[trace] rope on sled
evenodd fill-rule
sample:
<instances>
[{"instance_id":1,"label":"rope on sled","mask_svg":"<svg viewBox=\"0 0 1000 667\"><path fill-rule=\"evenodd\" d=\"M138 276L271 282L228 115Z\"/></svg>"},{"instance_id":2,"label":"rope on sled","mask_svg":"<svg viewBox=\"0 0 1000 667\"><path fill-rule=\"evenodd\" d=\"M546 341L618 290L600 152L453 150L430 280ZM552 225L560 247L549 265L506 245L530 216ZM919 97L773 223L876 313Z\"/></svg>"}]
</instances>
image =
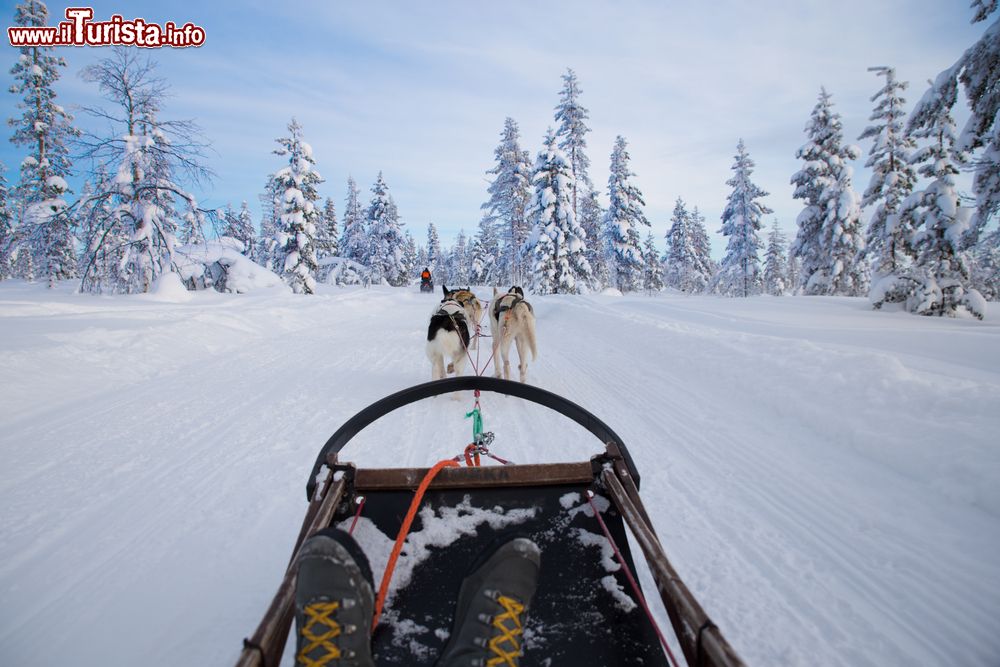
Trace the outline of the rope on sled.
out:
<instances>
[{"instance_id":1,"label":"rope on sled","mask_svg":"<svg viewBox=\"0 0 1000 667\"><path fill-rule=\"evenodd\" d=\"M633 591L640 603L659 639L661 644L674 667L680 667L658 625L655 620L641 591L629 567L626 562L593 500L593 493L587 489L586 496L589 504L605 536L612 548L616 559L620 565Z\"/></svg>"},{"instance_id":2,"label":"rope on sled","mask_svg":"<svg viewBox=\"0 0 1000 667\"><path fill-rule=\"evenodd\" d=\"M393 572L405 541L418 508L429 485L439 472L446 467L458 467L458 463L452 459L446 459L438 462L428 471L419 485L401 526L387 564L379 589L376 601L372 623L372 632L378 626L379 620L388 591Z\"/></svg>"}]
</instances>

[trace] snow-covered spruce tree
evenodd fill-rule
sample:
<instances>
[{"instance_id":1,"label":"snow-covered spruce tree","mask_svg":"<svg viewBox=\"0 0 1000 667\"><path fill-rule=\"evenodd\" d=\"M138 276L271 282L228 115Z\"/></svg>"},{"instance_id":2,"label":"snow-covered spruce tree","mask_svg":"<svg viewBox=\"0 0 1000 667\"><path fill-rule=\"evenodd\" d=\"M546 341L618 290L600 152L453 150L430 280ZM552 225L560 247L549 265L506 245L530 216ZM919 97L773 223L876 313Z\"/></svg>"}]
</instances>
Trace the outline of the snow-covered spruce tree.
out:
<instances>
[{"instance_id":1,"label":"snow-covered spruce tree","mask_svg":"<svg viewBox=\"0 0 1000 667\"><path fill-rule=\"evenodd\" d=\"M873 123L859 136L859 140L874 139L866 165L872 169L872 177L860 203L866 208L874 207L867 230L865 254L872 271L870 297L877 307L886 302L904 302L912 291L913 283L905 275L913 259L913 251L910 242L913 231L898 215L902 203L911 192L916 182L916 173L908 161L916 143L905 132L905 100L901 95L908 83L896 81L894 69L889 67L868 68L885 78L885 84L871 100L877 103L870 119Z\"/></svg>"},{"instance_id":2,"label":"snow-covered spruce tree","mask_svg":"<svg viewBox=\"0 0 1000 667\"><path fill-rule=\"evenodd\" d=\"M60 69L66 66L65 59L53 55L53 47L32 46L18 48L19 56L10 72L14 82L9 91L22 97L18 107L22 112L20 117L8 119L8 123L14 130L10 139L13 144L27 148L28 154L21 163L20 180L16 190L23 214L19 222L17 238L28 246L20 251L35 253L39 261L40 274L47 278L50 288L58 281L77 277L77 261L72 220L64 197L69 191L66 179L72 170L66 143L80 134L72 125L73 118L55 100L54 86L60 76ZM25 0L15 8L15 26L45 27L48 18L48 11L45 3L38 0Z\"/></svg>"},{"instance_id":3,"label":"snow-covered spruce tree","mask_svg":"<svg viewBox=\"0 0 1000 667\"><path fill-rule=\"evenodd\" d=\"M242 253L252 259L253 252L257 244L256 233L247 202L243 201L239 212L234 213L228 205L224 216L225 222L223 234L241 243L243 248Z\"/></svg>"},{"instance_id":4,"label":"snow-covered spruce tree","mask_svg":"<svg viewBox=\"0 0 1000 667\"><path fill-rule=\"evenodd\" d=\"M789 251L787 262L787 266L786 279L785 283L787 292L791 294L796 294L800 293L798 287L802 284L801 277L801 272L798 257Z\"/></svg>"},{"instance_id":5,"label":"snow-covered spruce tree","mask_svg":"<svg viewBox=\"0 0 1000 667\"><path fill-rule=\"evenodd\" d=\"M320 214L315 204L320 199L315 187L324 180L314 168L315 162L310 145L303 140L301 127L293 117L287 128L290 136L275 139L280 147L273 151L277 156L288 156L288 165L275 173L274 178L278 192L282 193L278 229L275 237L276 241L275 265L285 281L295 293L310 294L315 293L317 264L316 243Z\"/></svg>"},{"instance_id":6,"label":"snow-covered spruce tree","mask_svg":"<svg viewBox=\"0 0 1000 667\"><path fill-rule=\"evenodd\" d=\"M368 233L368 250L364 263L371 268L373 274L372 283L387 282L395 287L407 284L408 280L403 262L404 242L396 206L380 171L372 190L373 195L366 216L366 225Z\"/></svg>"},{"instance_id":7,"label":"snow-covered spruce tree","mask_svg":"<svg viewBox=\"0 0 1000 667\"><path fill-rule=\"evenodd\" d=\"M936 123L945 109L951 111L957 99L957 83L962 82L971 114L955 144L956 155L963 157L980 151L971 162L974 170L973 191L976 196L977 205L961 245L964 250L974 245L991 219L1000 211L1000 18L996 18L984 33L952 66L940 73L913 110L908 126L909 132L926 131ZM997 11L998 0L973 0L973 23L984 21Z\"/></svg>"},{"instance_id":8,"label":"snow-covered spruce tree","mask_svg":"<svg viewBox=\"0 0 1000 667\"><path fill-rule=\"evenodd\" d=\"M691 212L689 222L694 251L695 259L692 288L693 292L705 292L717 272L716 262L711 258L711 244L705 223L705 218L700 212L696 205Z\"/></svg>"},{"instance_id":9,"label":"snow-covered spruce tree","mask_svg":"<svg viewBox=\"0 0 1000 667\"><path fill-rule=\"evenodd\" d=\"M597 191L589 190L578 202L580 214L579 222L586 235L588 241L586 251L586 258L591 267L594 278L591 288L597 290L611 284L610 270L605 258L604 245L602 241L602 228L606 212L600 204Z\"/></svg>"},{"instance_id":10,"label":"snow-covered spruce tree","mask_svg":"<svg viewBox=\"0 0 1000 667\"><path fill-rule=\"evenodd\" d=\"M745 149L744 141L740 138L732 170L736 173L726 182L732 189L723 212L721 233L728 238L727 249L715 282L715 291L721 295L746 297L762 292L762 283L759 254L761 247L759 235L762 215L774 212L758 201L769 194L750 181L754 163Z\"/></svg>"},{"instance_id":11,"label":"snow-covered spruce tree","mask_svg":"<svg viewBox=\"0 0 1000 667\"><path fill-rule=\"evenodd\" d=\"M584 122L589 118L588 110L579 103L581 91L576 75L572 69L567 68L567 73L562 76L563 82L559 103L555 108L555 120L559 125L556 133L559 140L558 146L564 153L569 161L572 178L572 206L575 218L580 219L580 200L594 188L588 174L590 162L585 153L586 145L585 134L590 131Z\"/></svg>"},{"instance_id":12,"label":"snow-covered spruce tree","mask_svg":"<svg viewBox=\"0 0 1000 667\"><path fill-rule=\"evenodd\" d=\"M94 197L95 193L108 191L114 186L107 184L111 177L103 166L98 166L89 180L84 183L76 212L83 249L78 259L79 275L86 275L88 264L92 264L91 270L96 278L96 284L111 286L119 284L121 279L120 272L121 249L127 245L129 238L125 225L111 230L104 229L103 222L112 216L112 199Z\"/></svg>"},{"instance_id":13,"label":"snow-covered spruce tree","mask_svg":"<svg viewBox=\"0 0 1000 667\"><path fill-rule=\"evenodd\" d=\"M1000 229L996 229L982 237L974 249L973 286L986 298L992 301L1000 300Z\"/></svg>"},{"instance_id":14,"label":"snow-covered spruce tree","mask_svg":"<svg viewBox=\"0 0 1000 667\"><path fill-rule=\"evenodd\" d=\"M568 161L557 145L557 137L550 127L537 158L533 179L534 193L528 211L528 217L533 223L526 254L531 263L530 284L533 291L540 294L559 293L578 293L592 281L592 274L585 255L585 233L576 222L572 207L572 175Z\"/></svg>"},{"instance_id":15,"label":"snow-covered spruce tree","mask_svg":"<svg viewBox=\"0 0 1000 667\"><path fill-rule=\"evenodd\" d=\"M411 278L419 274L422 269L422 265L418 267L419 259L419 255L415 239L407 228L404 235L404 243L403 262L405 275L409 284Z\"/></svg>"},{"instance_id":16,"label":"snow-covered spruce tree","mask_svg":"<svg viewBox=\"0 0 1000 667\"><path fill-rule=\"evenodd\" d=\"M326 258L338 256L339 251L338 225L333 198L327 198L320 213L317 235L317 257L321 260Z\"/></svg>"},{"instance_id":17,"label":"snow-covered spruce tree","mask_svg":"<svg viewBox=\"0 0 1000 667\"><path fill-rule=\"evenodd\" d=\"M83 69L83 79L97 84L100 91L111 105L108 109L83 107L85 112L99 120L108 134L84 133L80 141L83 157L95 164L93 201L84 202L97 217L89 225L94 231L94 242L88 246L81 289L86 291L147 292L159 275L174 270L173 253L180 216L189 214L199 221L204 217L194 198L179 185L181 179L196 185L211 175L201 163L205 146L200 140L200 131L192 121L162 121L160 114L168 89L166 83L156 75L155 63L133 49L113 48L110 56ZM102 261L117 262L112 284L109 275L95 270ZM184 206L182 214L175 207L177 200ZM112 176L99 178L101 172Z\"/></svg>"},{"instance_id":18,"label":"snow-covered spruce tree","mask_svg":"<svg viewBox=\"0 0 1000 667\"><path fill-rule=\"evenodd\" d=\"M623 292L627 292L642 289L643 283L644 261L641 245L640 227L651 227L642 210L645 204L640 190L630 180L635 174L629 170L629 156L625 139L618 135L611 155L608 188L610 203L604 219L605 261L609 267L613 285Z\"/></svg>"},{"instance_id":19,"label":"snow-covered spruce tree","mask_svg":"<svg viewBox=\"0 0 1000 667\"><path fill-rule=\"evenodd\" d=\"M343 222L343 232L340 238L339 247L341 256L364 265L368 247L364 212L360 203L360 192L353 178L349 176L348 180Z\"/></svg>"},{"instance_id":20,"label":"snow-covered spruce tree","mask_svg":"<svg viewBox=\"0 0 1000 667\"><path fill-rule=\"evenodd\" d=\"M266 268L274 270L275 257L277 253L277 244L276 237L279 227L280 206L282 199L282 195L276 191L278 186L272 173L268 178L263 191L258 197L262 211L260 229L255 252L255 261Z\"/></svg>"},{"instance_id":21,"label":"snow-covered spruce tree","mask_svg":"<svg viewBox=\"0 0 1000 667\"><path fill-rule=\"evenodd\" d=\"M496 165L485 173L495 176L488 187L489 200L481 206L486 221L497 228L500 250L497 281L521 285L525 280L525 270L522 260L525 242L530 231L530 223L526 214L531 195L532 166L529 153L519 147L520 136L517 122L508 117L502 130L500 143L494 151ZM428 252L433 256L434 250L428 238Z\"/></svg>"},{"instance_id":22,"label":"snow-covered spruce tree","mask_svg":"<svg viewBox=\"0 0 1000 667\"><path fill-rule=\"evenodd\" d=\"M937 117L914 131L914 137L929 140L929 144L913 154L913 162L919 165L920 175L933 180L925 189L916 191L903 202L899 216L902 221L914 229L913 244L917 253L913 276L917 284L905 305L908 311L924 315L955 315L964 310L982 320L987 305L979 292L970 287L971 279L969 262L963 249L974 210L961 206L953 177L958 174L961 154L956 149L955 126L948 105L939 105Z\"/></svg>"},{"instance_id":23,"label":"snow-covered spruce tree","mask_svg":"<svg viewBox=\"0 0 1000 667\"><path fill-rule=\"evenodd\" d=\"M437 276L439 280L446 276L446 265L444 253L441 247L439 235L433 222L428 223L427 234L427 265L433 277Z\"/></svg>"},{"instance_id":24,"label":"snow-covered spruce tree","mask_svg":"<svg viewBox=\"0 0 1000 667\"><path fill-rule=\"evenodd\" d=\"M499 267L500 247L496 226L485 216L480 221L477 233L473 240L470 252L470 282L475 285L500 285Z\"/></svg>"},{"instance_id":25,"label":"snow-covered spruce tree","mask_svg":"<svg viewBox=\"0 0 1000 667\"><path fill-rule=\"evenodd\" d=\"M773 296L781 296L786 293L787 287L788 271L786 253L786 246L787 242L785 236L779 229L777 220L775 218L768 240L763 276L763 282L764 292Z\"/></svg>"},{"instance_id":26,"label":"snow-covered spruce tree","mask_svg":"<svg viewBox=\"0 0 1000 667\"><path fill-rule=\"evenodd\" d=\"M664 267L664 281L666 285L675 289L686 292L694 291L693 286L696 261L694 243L690 222L690 216L682 199L678 196L671 219L671 225L666 234L666 249L662 259Z\"/></svg>"},{"instance_id":27,"label":"snow-covered spruce tree","mask_svg":"<svg viewBox=\"0 0 1000 667\"><path fill-rule=\"evenodd\" d=\"M5 177L6 167L0 162L0 281L12 277L11 252L14 238L14 234L7 182Z\"/></svg>"},{"instance_id":28,"label":"snow-covered spruce tree","mask_svg":"<svg viewBox=\"0 0 1000 667\"><path fill-rule=\"evenodd\" d=\"M858 296L867 290L867 271L860 257L864 242L861 228L859 199L852 186L852 170L847 161L860 157L860 150L852 145L844 145L840 115L832 111L831 96L823 88L805 130L808 140L795 154L803 161L803 168L792 177L791 183L795 185L794 198L803 200L805 207L797 218L798 232L791 251L800 258L804 293L812 295L839 295Z\"/></svg>"},{"instance_id":29,"label":"snow-covered spruce tree","mask_svg":"<svg viewBox=\"0 0 1000 667\"><path fill-rule=\"evenodd\" d=\"M470 274L468 240L464 230L460 230L455 243L449 254L448 269L448 284L461 285L470 285Z\"/></svg>"},{"instance_id":30,"label":"snow-covered spruce tree","mask_svg":"<svg viewBox=\"0 0 1000 667\"><path fill-rule=\"evenodd\" d=\"M659 260L654 238L650 230L644 242L643 251L644 262L643 283L643 289L647 291L661 291L664 287L663 274L662 267Z\"/></svg>"}]
</instances>

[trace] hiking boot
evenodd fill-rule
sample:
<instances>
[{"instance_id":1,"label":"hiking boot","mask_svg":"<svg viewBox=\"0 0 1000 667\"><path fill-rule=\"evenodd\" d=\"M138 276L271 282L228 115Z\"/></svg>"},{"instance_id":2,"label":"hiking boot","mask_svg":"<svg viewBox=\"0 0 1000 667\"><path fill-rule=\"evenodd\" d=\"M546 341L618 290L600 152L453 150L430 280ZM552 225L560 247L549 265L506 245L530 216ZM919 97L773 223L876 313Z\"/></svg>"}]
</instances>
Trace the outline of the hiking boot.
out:
<instances>
[{"instance_id":1,"label":"hiking boot","mask_svg":"<svg viewBox=\"0 0 1000 667\"><path fill-rule=\"evenodd\" d=\"M295 597L296 643L296 665L300 667L374 667L371 651L370 636L374 605L372 574L366 557L352 537L339 529L325 529L306 540L297 558L298 568Z\"/></svg>"},{"instance_id":2,"label":"hiking boot","mask_svg":"<svg viewBox=\"0 0 1000 667\"><path fill-rule=\"evenodd\" d=\"M517 667L522 653L522 633L530 602L537 587L540 565L540 550L532 540L521 537L505 542L462 582L457 602L454 626L449 641L437 663L438 667L467 667L491 665Z\"/></svg>"}]
</instances>

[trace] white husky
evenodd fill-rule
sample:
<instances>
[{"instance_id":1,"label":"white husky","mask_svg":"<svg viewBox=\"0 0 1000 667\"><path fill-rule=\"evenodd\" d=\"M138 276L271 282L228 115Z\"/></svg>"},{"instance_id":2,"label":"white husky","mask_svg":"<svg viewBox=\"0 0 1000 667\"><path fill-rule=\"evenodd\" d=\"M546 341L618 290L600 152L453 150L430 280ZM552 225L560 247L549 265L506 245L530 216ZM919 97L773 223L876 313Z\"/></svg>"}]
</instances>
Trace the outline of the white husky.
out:
<instances>
[{"instance_id":1,"label":"white husky","mask_svg":"<svg viewBox=\"0 0 1000 667\"><path fill-rule=\"evenodd\" d=\"M532 306L523 298L523 289L514 285L507 294L502 294L494 287L493 300L490 306L490 323L493 346L494 376L500 378L500 362L502 358L504 379L510 379L510 363L509 359L511 342L515 343L519 359L520 382L526 382L527 364L526 352L530 349L533 362L537 357L535 326L535 319Z\"/></svg>"},{"instance_id":2,"label":"white husky","mask_svg":"<svg viewBox=\"0 0 1000 667\"><path fill-rule=\"evenodd\" d=\"M454 371L456 376L462 374L467 356L466 348L469 344L469 327L464 307L455 300L444 300L431 316L426 343L426 354L432 365L432 380L444 379L446 372L446 359L448 372Z\"/></svg>"}]
</instances>

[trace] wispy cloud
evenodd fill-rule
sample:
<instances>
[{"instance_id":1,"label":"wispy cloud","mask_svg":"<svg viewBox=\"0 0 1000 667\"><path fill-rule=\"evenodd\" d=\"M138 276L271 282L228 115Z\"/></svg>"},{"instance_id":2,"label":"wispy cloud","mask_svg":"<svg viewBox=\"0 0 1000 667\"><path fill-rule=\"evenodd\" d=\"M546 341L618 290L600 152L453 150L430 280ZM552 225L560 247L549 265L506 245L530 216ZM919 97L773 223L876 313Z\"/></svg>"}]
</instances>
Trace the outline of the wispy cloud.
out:
<instances>
[{"instance_id":1,"label":"wispy cloud","mask_svg":"<svg viewBox=\"0 0 1000 667\"><path fill-rule=\"evenodd\" d=\"M201 49L178 52L151 52L174 88L168 114L199 120L216 151L211 166L219 177L202 199L217 205L247 199L253 207L268 173L279 167L273 142L293 115L302 123L326 181L320 191L341 205L349 172L365 191L381 169L415 238L423 239L427 222L435 221L446 238L475 228L486 193L486 176L505 116L520 121L525 148L534 154L551 119L566 66L577 70L590 116L589 154L592 180L603 189L614 136L625 135L656 235L662 237L677 196L702 209L714 231L727 193L725 184L738 138L743 137L757 165L756 177L783 226L790 231L799 208L787 180L798 167L794 154L821 84L833 93L849 141L864 129L878 81L864 70L871 65L894 65L902 79L912 80L911 101L920 95L924 81L952 62L981 33L964 6L934 0L705 2L512 2L504 5L464 2L227 2L207 3L97 2L95 15L133 14L155 21L193 21L205 26L209 39ZM61 99L69 101L95 93L71 74L60 86ZM73 72L102 54L98 49L66 51ZM5 144L0 156L12 170L21 161L17 150ZM0 112L10 118L16 98L7 95ZM865 186L859 160L857 189Z\"/></svg>"}]
</instances>

